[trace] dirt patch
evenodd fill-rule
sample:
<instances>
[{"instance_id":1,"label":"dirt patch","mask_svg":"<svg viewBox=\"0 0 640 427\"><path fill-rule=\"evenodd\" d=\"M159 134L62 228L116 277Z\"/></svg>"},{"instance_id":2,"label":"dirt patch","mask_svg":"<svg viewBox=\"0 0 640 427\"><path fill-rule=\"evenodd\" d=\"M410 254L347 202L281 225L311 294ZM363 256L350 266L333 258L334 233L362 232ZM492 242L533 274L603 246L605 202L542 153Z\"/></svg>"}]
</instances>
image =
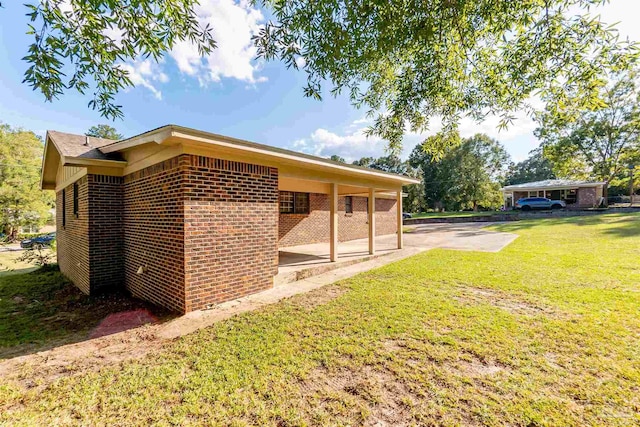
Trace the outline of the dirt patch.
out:
<instances>
[{"instance_id":1,"label":"dirt patch","mask_svg":"<svg viewBox=\"0 0 640 427\"><path fill-rule=\"evenodd\" d=\"M12 358L0 360L0 378L4 381L10 381L26 388L42 388L61 377L80 375L117 365L123 362L142 358L152 353L161 352L163 347L170 344L174 338L238 314L261 307L268 303L276 303L280 298L278 293L271 297L257 296L246 297L243 302L230 302L224 311L218 313L214 310L190 313L198 326L186 328L186 332L180 329L180 324L189 323L189 315L183 316L167 323L155 323L93 339L87 339L87 332L76 333L73 337L67 336L59 340L50 340L46 350L25 354L25 348L21 349L22 353L12 355L4 354ZM291 298L290 302L309 310L327 303L345 293L348 289L337 286L325 286L325 287ZM70 338L78 342L69 345ZM175 328L182 331L175 335ZM170 329L173 333L167 334Z\"/></svg>"},{"instance_id":2,"label":"dirt patch","mask_svg":"<svg viewBox=\"0 0 640 427\"><path fill-rule=\"evenodd\" d=\"M465 375L473 377L477 377L492 376L506 370L506 367L496 363L492 362L484 362L474 358L472 361L462 360L455 364L455 368Z\"/></svg>"},{"instance_id":3,"label":"dirt patch","mask_svg":"<svg viewBox=\"0 0 640 427\"><path fill-rule=\"evenodd\" d=\"M124 332L74 344L66 345L42 352L0 361L0 378L14 382L26 388L44 388L52 382L62 377L82 374L91 371L96 371L108 366L113 366L123 361L141 358L165 345L168 341L156 339L152 325Z\"/></svg>"},{"instance_id":4,"label":"dirt patch","mask_svg":"<svg viewBox=\"0 0 640 427\"><path fill-rule=\"evenodd\" d=\"M413 418L411 409L415 406L417 399L403 382L389 371L377 369L369 365L357 371L341 369L336 371L331 371L325 368L318 368L311 372L309 376L300 382L300 390L301 396L315 396L317 400L313 406L313 412L324 412L331 418L331 406L332 396L348 403L352 419L357 420L357 424L368 426L401 426L410 425Z\"/></svg>"},{"instance_id":5,"label":"dirt patch","mask_svg":"<svg viewBox=\"0 0 640 427\"><path fill-rule=\"evenodd\" d=\"M290 302L295 305L305 309L306 310L312 310L319 306L326 304L346 293L349 289L339 286L329 285L301 295L297 295L291 298Z\"/></svg>"},{"instance_id":6,"label":"dirt patch","mask_svg":"<svg viewBox=\"0 0 640 427\"><path fill-rule=\"evenodd\" d=\"M538 303L534 304L519 300L514 296L497 290L483 289L471 287L464 287L458 296L453 298L465 304L475 305L482 304L489 304L514 314L529 316L546 315L552 317L560 317L564 314L551 307Z\"/></svg>"},{"instance_id":7,"label":"dirt patch","mask_svg":"<svg viewBox=\"0 0 640 427\"><path fill-rule=\"evenodd\" d=\"M401 340L389 339L385 340L383 340L381 344L384 349L390 352L395 352L401 350L404 346L405 348L405 342Z\"/></svg>"}]
</instances>

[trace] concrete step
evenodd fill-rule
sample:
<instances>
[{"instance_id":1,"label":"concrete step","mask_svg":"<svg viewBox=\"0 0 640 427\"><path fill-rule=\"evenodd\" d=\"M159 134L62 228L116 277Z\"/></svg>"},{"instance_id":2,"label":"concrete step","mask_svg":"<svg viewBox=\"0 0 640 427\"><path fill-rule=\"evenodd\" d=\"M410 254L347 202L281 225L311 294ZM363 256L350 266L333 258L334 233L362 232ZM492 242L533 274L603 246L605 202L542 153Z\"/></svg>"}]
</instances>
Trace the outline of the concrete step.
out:
<instances>
[{"instance_id":1,"label":"concrete step","mask_svg":"<svg viewBox=\"0 0 640 427\"><path fill-rule=\"evenodd\" d=\"M390 251L382 253L357 258L334 262L328 262L305 268L293 271L285 272L277 274L274 278L274 286L282 285L309 278L310 277L322 274L336 269L345 267L386 256L392 255L395 251Z\"/></svg>"}]
</instances>

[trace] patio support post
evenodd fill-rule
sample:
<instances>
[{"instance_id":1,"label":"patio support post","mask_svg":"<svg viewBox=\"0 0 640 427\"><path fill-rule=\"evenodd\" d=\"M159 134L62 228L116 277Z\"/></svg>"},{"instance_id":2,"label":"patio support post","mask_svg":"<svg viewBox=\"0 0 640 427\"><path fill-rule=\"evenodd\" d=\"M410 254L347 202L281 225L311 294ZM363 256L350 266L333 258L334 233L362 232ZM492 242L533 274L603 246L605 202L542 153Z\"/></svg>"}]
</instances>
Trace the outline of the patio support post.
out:
<instances>
[{"instance_id":1,"label":"patio support post","mask_svg":"<svg viewBox=\"0 0 640 427\"><path fill-rule=\"evenodd\" d=\"M375 206L375 188L369 188L368 201L368 208L369 244L369 254L375 254Z\"/></svg>"},{"instance_id":2,"label":"patio support post","mask_svg":"<svg viewBox=\"0 0 640 427\"><path fill-rule=\"evenodd\" d=\"M330 261L335 262L338 258L338 188L338 183L331 183L330 186Z\"/></svg>"},{"instance_id":3,"label":"patio support post","mask_svg":"<svg viewBox=\"0 0 640 427\"><path fill-rule=\"evenodd\" d=\"M397 192L397 232L397 245L398 249L403 249L403 219L402 196L402 187Z\"/></svg>"}]
</instances>

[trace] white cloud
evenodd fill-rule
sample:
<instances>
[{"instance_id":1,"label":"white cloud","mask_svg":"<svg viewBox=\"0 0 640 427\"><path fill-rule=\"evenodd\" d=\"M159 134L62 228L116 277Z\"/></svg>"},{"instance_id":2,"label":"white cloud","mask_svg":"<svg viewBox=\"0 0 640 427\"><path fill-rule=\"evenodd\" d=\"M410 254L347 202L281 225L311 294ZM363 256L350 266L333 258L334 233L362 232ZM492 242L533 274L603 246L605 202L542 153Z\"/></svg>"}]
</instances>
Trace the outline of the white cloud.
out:
<instances>
[{"instance_id":1,"label":"white cloud","mask_svg":"<svg viewBox=\"0 0 640 427\"><path fill-rule=\"evenodd\" d=\"M165 73L160 70L160 66L151 60L147 59L142 61L137 61L121 64L119 66L128 72L130 78L134 85L145 87L151 91L158 100L162 100L162 94L160 90L156 88L154 82L163 83L167 83L170 79Z\"/></svg>"},{"instance_id":2,"label":"white cloud","mask_svg":"<svg viewBox=\"0 0 640 427\"><path fill-rule=\"evenodd\" d=\"M179 42L170 53L181 72L197 79L202 86L210 82L219 82L224 78L233 78L244 82L253 84L266 81L265 77L257 76L260 65L253 62L257 52L250 38L259 32L264 18L260 10L253 8L250 2L245 0L236 1L230 0L201 0L195 9L200 23L203 27L209 24L212 29L213 36L217 43L217 47L207 58L201 58L195 45L187 41Z\"/></svg>"},{"instance_id":3,"label":"white cloud","mask_svg":"<svg viewBox=\"0 0 640 427\"><path fill-rule=\"evenodd\" d=\"M168 56L174 60L180 72L195 79L204 87L212 82L219 83L225 78L235 79L247 83L246 89L251 89L257 83L265 82L268 78L258 75L261 65L254 61L257 52L251 39L260 29L264 20L262 13L246 0L202 0L194 8L201 26L209 25L212 29L212 35L218 46L207 56L201 57L196 46L188 41L178 42ZM128 71L131 79L135 85L144 87L151 91L157 99L162 99L162 93L158 86L169 81L169 77L162 69L165 62L163 61L158 65L149 60L137 60L118 65ZM122 32L116 29L108 28L102 32L119 44L122 38Z\"/></svg>"},{"instance_id":4,"label":"white cloud","mask_svg":"<svg viewBox=\"0 0 640 427\"><path fill-rule=\"evenodd\" d=\"M387 143L378 137L368 137L364 134L365 128L360 128L353 132L349 132L341 135L322 128L318 128L307 138L295 140L290 147L294 150L323 157L329 157L336 154L344 158L349 162L368 156L378 157L383 155Z\"/></svg>"},{"instance_id":5,"label":"white cloud","mask_svg":"<svg viewBox=\"0 0 640 427\"><path fill-rule=\"evenodd\" d=\"M338 155L350 162L365 157L379 157L386 154L387 142L378 137L368 137L364 134L367 127L373 121L364 117L354 121L347 126L345 132L335 132L319 127L306 138L296 140L289 145L291 149L323 157ZM538 143L532 133L536 126L534 121L524 113L518 113L512 124L506 129L498 130L499 118L491 115L480 124L470 118L463 118L460 123L459 131L462 137L469 137L479 133L484 133L502 142L516 160L522 160L530 150L536 147ZM401 157L407 158L415 146L429 136L437 133L442 128L441 119L433 119L428 132L407 132L404 137Z\"/></svg>"}]
</instances>

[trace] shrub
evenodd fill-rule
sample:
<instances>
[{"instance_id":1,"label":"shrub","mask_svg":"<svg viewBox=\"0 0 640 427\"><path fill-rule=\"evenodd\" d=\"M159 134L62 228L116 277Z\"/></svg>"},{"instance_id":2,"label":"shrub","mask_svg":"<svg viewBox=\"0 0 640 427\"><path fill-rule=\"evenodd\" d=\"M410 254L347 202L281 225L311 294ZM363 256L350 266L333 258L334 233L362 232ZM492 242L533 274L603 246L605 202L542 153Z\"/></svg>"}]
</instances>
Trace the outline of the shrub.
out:
<instances>
[{"instance_id":1,"label":"shrub","mask_svg":"<svg viewBox=\"0 0 640 427\"><path fill-rule=\"evenodd\" d=\"M18 259L19 261L28 263L33 264L39 267L47 267L53 264L54 257L55 253L55 242L52 242L51 248L46 248L39 245L35 245L24 252Z\"/></svg>"}]
</instances>

